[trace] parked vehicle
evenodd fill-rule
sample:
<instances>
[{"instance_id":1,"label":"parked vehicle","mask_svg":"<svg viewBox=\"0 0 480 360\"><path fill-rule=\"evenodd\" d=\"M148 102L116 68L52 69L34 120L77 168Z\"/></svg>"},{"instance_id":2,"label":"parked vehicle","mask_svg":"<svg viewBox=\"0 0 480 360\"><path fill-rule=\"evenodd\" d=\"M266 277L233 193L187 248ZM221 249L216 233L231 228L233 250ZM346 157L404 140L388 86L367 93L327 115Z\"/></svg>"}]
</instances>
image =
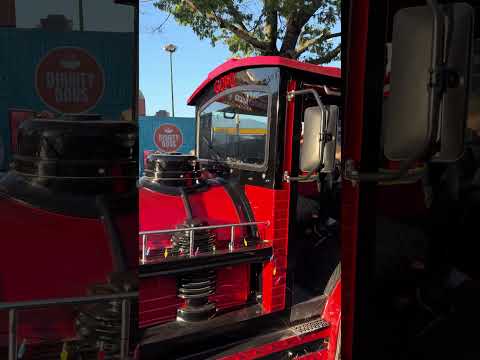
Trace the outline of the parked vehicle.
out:
<instances>
[{"instance_id":1,"label":"parked vehicle","mask_svg":"<svg viewBox=\"0 0 480 360\"><path fill-rule=\"evenodd\" d=\"M139 325L144 331L141 352L142 358L180 359L184 357L253 358L251 354L322 352L326 358L335 358L340 320L340 249L338 239L338 184L335 180L335 140L341 102L339 69L307 64L279 57L256 57L229 61L214 70L189 99L189 105L196 105L196 155L153 153L148 156L144 174L140 181L139 197L141 262L140 267Z\"/></svg>"}]
</instances>

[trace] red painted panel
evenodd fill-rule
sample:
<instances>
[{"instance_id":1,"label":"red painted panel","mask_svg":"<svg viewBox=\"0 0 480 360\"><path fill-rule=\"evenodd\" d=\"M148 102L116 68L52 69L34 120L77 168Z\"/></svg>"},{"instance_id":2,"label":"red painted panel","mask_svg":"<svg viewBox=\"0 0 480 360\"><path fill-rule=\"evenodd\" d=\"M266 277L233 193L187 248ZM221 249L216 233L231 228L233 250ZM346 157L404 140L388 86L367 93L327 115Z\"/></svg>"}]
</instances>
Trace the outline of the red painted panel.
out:
<instances>
[{"instance_id":1,"label":"red painted panel","mask_svg":"<svg viewBox=\"0 0 480 360\"><path fill-rule=\"evenodd\" d=\"M262 274L263 296L263 307L266 312L271 312L285 309L287 252L288 246L288 217L289 197L290 191L288 186L286 190L273 190L261 187L248 185L244 188L256 221L270 221L270 226L265 230L265 239L272 241L273 247L273 257L271 261L265 264Z\"/></svg>"},{"instance_id":2,"label":"red painted panel","mask_svg":"<svg viewBox=\"0 0 480 360\"><path fill-rule=\"evenodd\" d=\"M366 54L369 4L369 0L360 0L351 2L349 11L350 21L347 25L347 60L345 76L346 86L345 101L344 130L342 154L342 159L350 159L358 163L361 158L361 151L363 128L363 112ZM357 236L359 188L348 181L344 180L342 184L341 236L342 250L342 302L343 306L342 313L343 320L342 339L342 359L347 360L352 359L352 349L354 320L356 252Z\"/></svg>"},{"instance_id":3,"label":"red painted panel","mask_svg":"<svg viewBox=\"0 0 480 360\"><path fill-rule=\"evenodd\" d=\"M177 308L183 303L177 296L177 291L175 278L162 277L142 280L140 286L140 311L139 322L140 328L175 320ZM140 206L140 231L173 229L179 224L184 222L186 215L183 203L179 196L168 195L141 188L139 192ZM188 195L194 217L207 222L211 225L235 223L242 221L232 200L222 186L212 186L206 191ZM245 304L250 290L250 283L249 279L250 265L237 265L218 269L216 291L210 300L216 303L218 309L226 309ZM152 250L165 254L164 249L171 246L170 235L148 236L147 246ZM216 229L217 240L216 245L217 249L226 248L230 239L230 229ZM244 234L244 229L238 228L235 233L239 245ZM172 252L167 252L167 256Z\"/></svg>"},{"instance_id":4,"label":"red painted panel","mask_svg":"<svg viewBox=\"0 0 480 360\"><path fill-rule=\"evenodd\" d=\"M327 321L330 325L330 336L328 344L328 360L335 360L335 356L336 354L338 337L341 323L341 282L338 282L327 301L322 318Z\"/></svg>"},{"instance_id":5,"label":"red painted panel","mask_svg":"<svg viewBox=\"0 0 480 360\"><path fill-rule=\"evenodd\" d=\"M179 224L183 223L186 217L184 207L180 197L163 194L144 188L139 188L139 231L147 231L173 229ZM151 249L160 249L170 244L170 236L166 235L150 235L148 238L147 247Z\"/></svg>"},{"instance_id":6,"label":"red painted panel","mask_svg":"<svg viewBox=\"0 0 480 360\"><path fill-rule=\"evenodd\" d=\"M217 272L216 294L210 297L211 301L216 303L219 309L225 309L240 305L245 303L249 294L250 267L247 263L239 265L223 268Z\"/></svg>"},{"instance_id":7,"label":"red painted panel","mask_svg":"<svg viewBox=\"0 0 480 360\"><path fill-rule=\"evenodd\" d=\"M176 318L176 313L177 309L182 303L181 299L177 297L176 282L175 278L159 277L157 278L147 278L141 280L139 292L139 327L142 328L170 321Z\"/></svg>"},{"instance_id":8,"label":"red painted panel","mask_svg":"<svg viewBox=\"0 0 480 360\"><path fill-rule=\"evenodd\" d=\"M0 255L0 302L9 302L81 296L88 295L87 288L97 283L105 283L113 269L109 243L104 227L99 219L90 219L67 216L38 209L8 198L2 198L0 202L0 226L3 240ZM26 338L39 340L47 337L65 338L73 335L73 311L67 307L25 312L20 313L19 339ZM136 268L138 259L136 243L130 240L136 238L137 226L137 214L133 213L127 216L118 217L116 221L122 235L128 257L129 267ZM4 312L0 321L0 328L7 329L7 318Z\"/></svg>"},{"instance_id":9,"label":"red painted panel","mask_svg":"<svg viewBox=\"0 0 480 360\"><path fill-rule=\"evenodd\" d=\"M200 192L191 196L190 197L192 210L196 217L200 218L201 220L206 221L211 225L216 225L241 222L239 215L239 210L237 210L232 200L224 188L220 186L215 186L204 192ZM230 239L230 229L228 228L216 230L217 238L217 248L227 248L227 243ZM236 228L236 238L240 244L241 242L241 238L244 233L244 228Z\"/></svg>"}]
</instances>

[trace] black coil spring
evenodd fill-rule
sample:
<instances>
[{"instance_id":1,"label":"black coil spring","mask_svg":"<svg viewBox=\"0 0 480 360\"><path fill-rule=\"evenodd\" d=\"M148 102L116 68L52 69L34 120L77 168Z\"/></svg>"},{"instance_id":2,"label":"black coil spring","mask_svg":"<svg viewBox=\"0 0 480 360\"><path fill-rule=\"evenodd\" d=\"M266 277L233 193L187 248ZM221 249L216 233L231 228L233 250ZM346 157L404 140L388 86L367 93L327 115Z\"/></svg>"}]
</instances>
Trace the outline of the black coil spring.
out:
<instances>
[{"instance_id":1,"label":"black coil spring","mask_svg":"<svg viewBox=\"0 0 480 360\"><path fill-rule=\"evenodd\" d=\"M202 253L212 252L215 245L216 238L214 233L208 230L198 230L194 232L193 250L195 254ZM173 255L184 255L189 254L190 248L190 232L178 232L173 235L171 239L172 243L172 249ZM193 221L178 226L178 228L185 229L191 228L196 226L200 226L203 224L199 222Z\"/></svg>"},{"instance_id":2,"label":"black coil spring","mask_svg":"<svg viewBox=\"0 0 480 360\"><path fill-rule=\"evenodd\" d=\"M215 270L208 270L204 271L197 271L181 275L178 279L178 296L185 300L185 306L177 312L179 318L186 321L194 321L207 319L215 313L215 305L209 302L208 297L215 293L216 283L216 274ZM216 235L211 231L206 229L204 230L198 230L193 232L193 249L195 254L212 252L215 245ZM190 248L190 232L177 232L172 237L172 250L175 255L189 254ZM206 224L194 219L179 226L179 228L194 228Z\"/></svg>"},{"instance_id":3,"label":"black coil spring","mask_svg":"<svg viewBox=\"0 0 480 360\"><path fill-rule=\"evenodd\" d=\"M186 274L180 277L179 282L179 287L178 289L179 293L178 297L189 300L201 299L207 297L215 292L216 278L216 274L214 270L206 271L197 272Z\"/></svg>"},{"instance_id":4,"label":"black coil spring","mask_svg":"<svg viewBox=\"0 0 480 360\"><path fill-rule=\"evenodd\" d=\"M90 349L95 349L95 352L102 349L105 355L105 360L120 360L121 317L121 300L113 300L109 302L92 304L84 307L79 311L76 321L77 332L82 340L83 347L82 352L88 351ZM100 294L113 293L116 291L108 284L96 286L93 290L93 294Z\"/></svg>"}]
</instances>

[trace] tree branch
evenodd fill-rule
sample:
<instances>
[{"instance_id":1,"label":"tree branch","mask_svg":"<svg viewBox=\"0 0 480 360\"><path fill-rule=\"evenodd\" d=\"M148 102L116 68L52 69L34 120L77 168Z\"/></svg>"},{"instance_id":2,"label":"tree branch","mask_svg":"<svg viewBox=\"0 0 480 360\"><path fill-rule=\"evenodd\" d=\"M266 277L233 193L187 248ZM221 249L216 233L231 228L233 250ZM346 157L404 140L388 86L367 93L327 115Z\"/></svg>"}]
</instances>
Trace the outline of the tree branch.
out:
<instances>
[{"instance_id":1,"label":"tree branch","mask_svg":"<svg viewBox=\"0 0 480 360\"><path fill-rule=\"evenodd\" d=\"M340 43L337 47L324 56L323 57L319 57L315 59L311 59L307 60L308 63L320 65L323 64L327 64L334 60L340 53L341 49Z\"/></svg>"},{"instance_id":2,"label":"tree branch","mask_svg":"<svg viewBox=\"0 0 480 360\"><path fill-rule=\"evenodd\" d=\"M241 28L246 31L248 31L244 23L243 22L242 15L238 10L233 4L232 2L228 1L227 0L225 5L228 10L228 14L232 17L235 23Z\"/></svg>"},{"instance_id":3,"label":"tree branch","mask_svg":"<svg viewBox=\"0 0 480 360\"><path fill-rule=\"evenodd\" d=\"M295 50L297 57L304 53L304 52L308 50L308 48L318 42L326 41L327 40L336 37L341 36L340 32L337 33L325 34L324 34L317 36L305 41L298 47Z\"/></svg>"},{"instance_id":4,"label":"tree branch","mask_svg":"<svg viewBox=\"0 0 480 360\"><path fill-rule=\"evenodd\" d=\"M248 32L252 32L256 31L258 27L262 21L264 16L264 13L262 12L251 29L248 29Z\"/></svg>"},{"instance_id":5,"label":"tree branch","mask_svg":"<svg viewBox=\"0 0 480 360\"><path fill-rule=\"evenodd\" d=\"M265 30L267 41L269 45L270 51L271 54L275 54L278 52L276 43L278 35L278 12L275 6L274 0L264 0L264 12L266 15Z\"/></svg>"},{"instance_id":6,"label":"tree branch","mask_svg":"<svg viewBox=\"0 0 480 360\"><path fill-rule=\"evenodd\" d=\"M295 50L295 46L301 33L302 29L319 8L323 0L314 0L310 6L300 7L296 14L290 14L287 22L285 35L283 41L280 52L284 56L290 57L292 58L296 58Z\"/></svg>"},{"instance_id":7,"label":"tree branch","mask_svg":"<svg viewBox=\"0 0 480 360\"><path fill-rule=\"evenodd\" d=\"M249 34L245 27L241 25L232 23L224 19L216 14L213 10L208 11L202 11L194 4L192 0L183 0L183 3L187 5L193 11L202 14L210 20L216 22L220 28L225 29L230 31L236 35L243 40L250 44L254 47L260 50L267 51L268 49L268 43L260 40Z\"/></svg>"},{"instance_id":8,"label":"tree branch","mask_svg":"<svg viewBox=\"0 0 480 360\"><path fill-rule=\"evenodd\" d=\"M168 14L164 20L163 19L162 23L153 29L153 32L158 32L162 31L163 26L164 26L169 19L171 15L171 13L168 13Z\"/></svg>"}]
</instances>

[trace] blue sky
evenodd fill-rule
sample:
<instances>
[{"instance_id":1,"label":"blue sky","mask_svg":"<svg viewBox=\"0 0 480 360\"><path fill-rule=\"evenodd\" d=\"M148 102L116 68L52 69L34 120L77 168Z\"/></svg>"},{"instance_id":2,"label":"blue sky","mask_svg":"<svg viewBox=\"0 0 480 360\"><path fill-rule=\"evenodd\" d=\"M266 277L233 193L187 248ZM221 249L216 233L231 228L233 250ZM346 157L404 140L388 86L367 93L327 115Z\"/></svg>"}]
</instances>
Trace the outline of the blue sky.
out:
<instances>
[{"instance_id":1,"label":"blue sky","mask_svg":"<svg viewBox=\"0 0 480 360\"><path fill-rule=\"evenodd\" d=\"M171 112L170 78L169 65L169 55L163 50L163 46L169 43L175 44L178 48L173 57L175 108L175 117L194 117L194 108L186 105L187 99L195 89L206 77L210 71L227 60L231 55L227 47L219 43L213 48L208 40L200 40L190 28L178 25L172 17L167 20L161 31L153 30L166 19L168 15L153 7L151 2L141 3L140 18L140 72L139 76L140 88L146 97L146 109L147 115L153 115L160 109ZM338 62L332 65L339 66Z\"/></svg>"}]
</instances>

